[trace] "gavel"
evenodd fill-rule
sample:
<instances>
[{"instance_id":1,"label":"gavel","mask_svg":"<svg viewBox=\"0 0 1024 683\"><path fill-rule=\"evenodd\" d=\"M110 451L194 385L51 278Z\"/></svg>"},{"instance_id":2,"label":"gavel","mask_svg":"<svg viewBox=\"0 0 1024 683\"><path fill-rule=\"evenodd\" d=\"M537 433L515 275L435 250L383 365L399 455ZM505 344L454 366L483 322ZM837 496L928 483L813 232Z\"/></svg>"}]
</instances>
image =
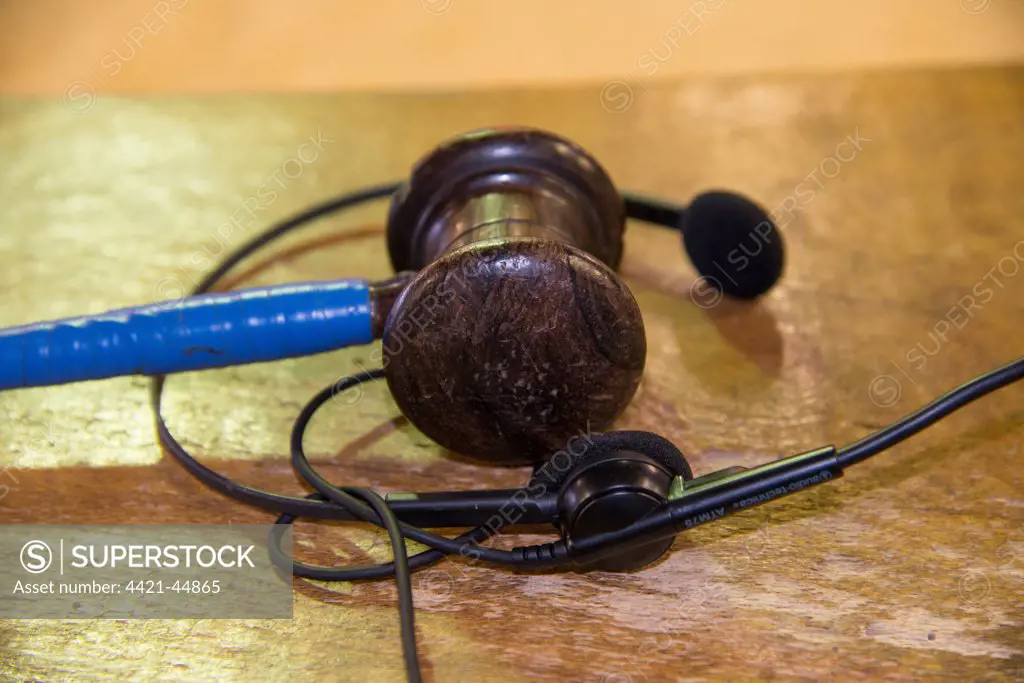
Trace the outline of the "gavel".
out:
<instances>
[{"instance_id":1,"label":"gavel","mask_svg":"<svg viewBox=\"0 0 1024 683\"><path fill-rule=\"evenodd\" d=\"M357 280L294 284L191 297L180 301L0 330L0 389L47 385L133 374L158 375L308 355L381 339L380 360L396 404L415 427L446 449L483 461L504 464L538 464L579 434L608 429L633 398L645 368L646 340L638 302L616 273L621 263L626 219L634 218L678 230L699 273L712 286L740 299L761 296L783 272L783 241L767 213L755 203L729 191L704 192L686 207L618 193L606 170L580 146L552 133L526 127L471 132L443 143L415 164L408 180L392 195L385 238L396 277L373 283Z\"/></svg>"},{"instance_id":2,"label":"gavel","mask_svg":"<svg viewBox=\"0 0 1024 683\"><path fill-rule=\"evenodd\" d=\"M616 273L622 257L626 209L606 172L587 152L557 136L530 129L463 136L442 145L414 166L409 182L393 197L387 227L387 245L395 271L418 271L395 301L382 329L383 365L391 393L402 412L430 438L450 450L501 463L528 463L560 450L580 430L607 428L632 400L645 367L646 341L641 314L635 299Z\"/></svg>"}]
</instances>

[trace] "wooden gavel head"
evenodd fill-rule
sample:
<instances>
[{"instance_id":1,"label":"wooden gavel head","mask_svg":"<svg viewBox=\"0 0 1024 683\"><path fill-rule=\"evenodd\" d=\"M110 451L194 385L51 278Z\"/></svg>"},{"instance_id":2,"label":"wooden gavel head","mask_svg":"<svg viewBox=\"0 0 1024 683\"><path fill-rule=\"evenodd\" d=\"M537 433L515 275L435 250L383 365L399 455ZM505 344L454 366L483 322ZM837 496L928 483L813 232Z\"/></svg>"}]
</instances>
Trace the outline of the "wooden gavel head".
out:
<instances>
[{"instance_id":1,"label":"wooden gavel head","mask_svg":"<svg viewBox=\"0 0 1024 683\"><path fill-rule=\"evenodd\" d=\"M396 272L418 271L393 302L382 329L383 361L388 385L400 409L414 425L439 444L459 454L496 463L519 464L540 462L592 432L606 430L634 396L645 364L646 342L640 311L633 296L615 273L622 255L625 215L623 201L603 168L579 146L552 134L530 129L499 129L466 134L441 145L414 166L410 179L392 200L387 229L389 254Z\"/></svg>"}]
</instances>

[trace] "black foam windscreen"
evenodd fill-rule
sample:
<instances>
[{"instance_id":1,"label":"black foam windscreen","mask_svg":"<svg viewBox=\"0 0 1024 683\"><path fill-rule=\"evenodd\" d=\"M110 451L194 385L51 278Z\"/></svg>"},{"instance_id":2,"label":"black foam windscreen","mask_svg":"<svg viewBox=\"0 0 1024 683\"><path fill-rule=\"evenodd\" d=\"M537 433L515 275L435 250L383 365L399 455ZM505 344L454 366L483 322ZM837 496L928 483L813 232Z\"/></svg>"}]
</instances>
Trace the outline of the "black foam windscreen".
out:
<instances>
[{"instance_id":1,"label":"black foam windscreen","mask_svg":"<svg viewBox=\"0 0 1024 683\"><path fill-rule=\"evenodd\" d=\"M781 234L765 209L741 195L726 191L710 191L699 195L693 200L684 215L682 229L684 246L698 272L713 286L731 296L748 299L757 297L769 290L781 276L784 265L784 247Z\"/></svg>"}]
</instances>

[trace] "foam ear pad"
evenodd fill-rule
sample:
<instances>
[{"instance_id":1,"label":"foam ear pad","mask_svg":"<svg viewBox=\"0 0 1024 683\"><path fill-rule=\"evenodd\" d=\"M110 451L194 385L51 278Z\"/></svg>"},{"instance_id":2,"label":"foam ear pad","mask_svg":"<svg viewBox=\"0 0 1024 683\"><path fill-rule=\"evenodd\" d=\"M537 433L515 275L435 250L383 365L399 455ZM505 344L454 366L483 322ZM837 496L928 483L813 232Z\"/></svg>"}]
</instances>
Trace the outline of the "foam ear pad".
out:
<instances>
[{"instance_id":1,"label":"foam ear pad","mask_svg":"<svg viewBox=\"0 0 1024 683\"><path fill-rule=\"evenodd\" d=\"M532 491L535 486L542 486L544 492L557 492L573 470L584 461L614 451L628 451L640 453L651 458L685 480L693 479L692 470L683 455L676 446L663 437L649 432L628 430L620 430L606 433L594 434L579 447L558 452L551 459L535 468L529 484Z\"/></svg>"},{"instance_id":2,"label":"foam ear pad","mask_svg":"<svg viewBox=\"0 0 1024 683\"><path fill-rule=\"evenodd\" d=\"M731 296L748 299L757 297L769 290L781 276L784 266L784 247L781 234L765 209L741 195L725 191L711 191L696 196L684 214L682 228L684 246L693 264L709 284Z\"/></svg>"}]
</instances>

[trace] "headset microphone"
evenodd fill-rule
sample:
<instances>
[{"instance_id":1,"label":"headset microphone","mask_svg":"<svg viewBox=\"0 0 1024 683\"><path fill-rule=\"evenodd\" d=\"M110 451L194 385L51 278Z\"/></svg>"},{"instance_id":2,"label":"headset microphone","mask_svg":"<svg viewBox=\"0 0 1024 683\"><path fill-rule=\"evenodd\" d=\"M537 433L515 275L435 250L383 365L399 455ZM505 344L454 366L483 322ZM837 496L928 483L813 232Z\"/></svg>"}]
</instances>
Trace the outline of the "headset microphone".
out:
<instances>
[{"instance_id":1,"label":"headset microphone","mask_svg":"<svg viewBox=\"0 0 1024 683\"><path fill-rule=\"evenodd\" d=\"M384 497L397 519L415 526L430 528L481 527L497 529L511 525L550 523L558 527L562 542L519 549L527 566L535 556L542 566L553 559L563 559L580 568L618 571L642 568L662 555L678 533L842 476L834 447L826 447L752 468L731 467L693 479L674 473L653 458L636 451L615 450L587 458L571 471L558 489L551 491L533 484L522 489L420 493L392 493ZM636 438L643 433L611 432L600 436Z\"/></svg>"},{"instance_id":2,"label":"headset microphone","mask_svg":"<svg viewBox=\"0 0 1024 683\"><path fill-rule=\"evenodd\" d=\"M646 432L609 430L633 397L643 373L647 348L640 307L618 275L627 217L678 230L694 266L709 285L742 300L763 295L784 272L784 244L765 209L736 193L718 190L697 195L687 207L619 192L594 157L563 137L532 129L511 128L480 131L448 140L417 163L406 183L377 186L331 200L262 233L230 255L198 284L190 298L85 317L0 329L0 390L138 374L152 375L152 404L159 442L165 451L205 485L240 502L277 513L271 556L299 577L349 581L394 577L397 583L407 676L419 681L409 573L453 554L524 569L630 570L649 564L667 551L678 533L841 477L844 469L900 442L961 407L1024 377L1022 358L964 384L894 424L843 449L826 446L750 468L731 467L695 478L682 452L665 438ZM330 384L303 408L291 432L291 457L294 470L315 492L304 498L269 492L231 480L196 460L171 434L160 411L166 374L323 353L380 339L382 367ZM338 393L383 377L409 422L443 447L485 462L534 466L523 489L379 494L367 488L333 485L314 470L303 449L303 436L315 412ZM221 278L247 256L320 217L388 197L387 247L396 275L386 281L345 280L287 285L222 294L210 293ZM278 546L284 528L300 518L364 521L386 528L395 554L393 563L364 567L318 567L291 560ZM557 541L507 550L482 545L487 538L513 525L553 524ZM408 558L404 540L415 540L429 549ZM453 539L427 528L471 527ZM587 427L586 447L561 450Z\"/></svg>"},{"instance_id":3,"label":"headset microphone","mask_svg":"<svg viewBox=\"0 0 1024 683\"><path fill-rule=\"evenodd\" d=\"M970 381L892 425L840 450L830 445L751 468L731 467L695 478L688 463L677 447L659 435L641 431L615 431L592 435L584 448L570 455L566 450L537 467L525 488L513 490L389 494L384 500L389 513L401 522L401 531L435 549L411 558L426 564L448 554L466 555L494 563L522 567L627 570L645 566L665 553L678 533L841 477L845 468L880 453L971 402L1024 377L1024 357ZM291 442L293 468L319 493L319 500L303 500L301 507L283 499L255 503L286 512L277 522L289 523L302 516L339 518L332 500L348 513L339 517L374 522L376 514L319 475L307 460L302 438L315 412L340 392L382 376L379 371L348 378L323 390L306 405L293 427ZM479 541L512 525L552 523L561 535L557 542L502 551L479 546ZM316 568L296 564L296 574L319 578L348 579L357 570ZM456 541L423 531L421 527L476 527ZM321 509L335 513L321 516Z\"/></svg>"}]
</instances>

